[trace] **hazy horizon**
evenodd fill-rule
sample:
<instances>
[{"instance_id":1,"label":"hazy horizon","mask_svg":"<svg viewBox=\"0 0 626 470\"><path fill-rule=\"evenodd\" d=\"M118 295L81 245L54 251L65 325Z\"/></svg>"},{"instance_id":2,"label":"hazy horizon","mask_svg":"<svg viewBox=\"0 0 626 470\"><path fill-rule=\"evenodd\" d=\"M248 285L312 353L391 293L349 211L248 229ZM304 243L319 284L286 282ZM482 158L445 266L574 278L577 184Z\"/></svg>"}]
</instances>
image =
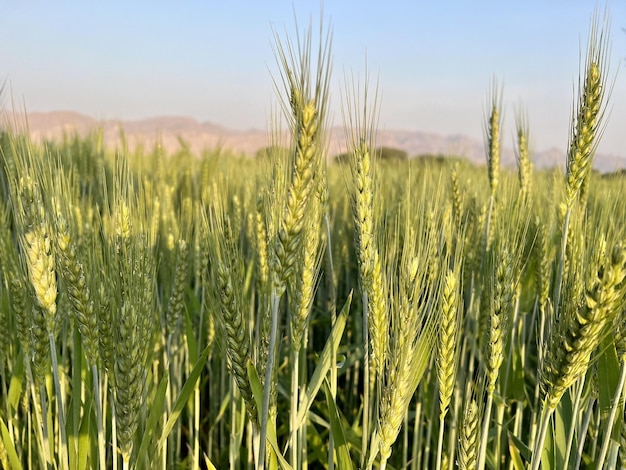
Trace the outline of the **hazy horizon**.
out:
<instances>
[{"instance_id":1,"label":"hazy horizon","mask_svg":"<svg viewBox=\"0 0 626 470\"><path fill-rule=\"evenodd\" d=\"M0 78L8 78L4 103L35 112L71 110L99 119L135 120L157 116L187 116L233 129L266 128L276 101L271 77L279 75L272 49L274 32L295 42L294 12L302 32L311 18L316 28L320 17L320 1L277 1L264 5L249 1L230 4L211 2L189 2L175 5L163 2L84 4L73 0L56 3L0 1L1 22ZM331 83L333 124L341 124L340 97L345 75L364 76L367 70L380 89L380 128L482 137L483 106L494 76L503 86L505 117L503 137L507 146L513 141L515 107L521 103L528 112L532 144L537 150L566 147L581 53L584 54L594 2L557 0L548 4L537 1L506 5L496 1L470 2L325 2L323 10L326 25L333 30L333 77ZM611 111L599 152L626 157L626 141L622 130L626 122L626 79L621 58L626 56L626 4L609 0L612 41L609 70L616 76L610 105Z\"/></svg>"}]
</instances>

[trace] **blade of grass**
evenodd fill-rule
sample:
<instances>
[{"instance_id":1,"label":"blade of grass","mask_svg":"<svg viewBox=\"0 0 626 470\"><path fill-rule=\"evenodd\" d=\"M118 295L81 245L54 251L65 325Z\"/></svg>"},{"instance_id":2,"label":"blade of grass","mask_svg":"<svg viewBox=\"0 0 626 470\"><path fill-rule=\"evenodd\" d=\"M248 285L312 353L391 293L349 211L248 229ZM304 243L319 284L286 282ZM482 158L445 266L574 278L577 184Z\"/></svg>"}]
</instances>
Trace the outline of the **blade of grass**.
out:
<instances>
[{"instance_id":1,"label":"blade of grass","mask_svg":"<svg viewBox=\"0 0 626 470\"><path fill-rule=\"evenodd\" d=\"M511 464L515 470L524 470L525 468L524 464L522 460L520 451L519 446L519 440L515 440L513 435L510 433L508 434L509 440L509 451L511 459Z\"/></svg>"},{"instance_id":2,"label":"blade of grass","mask_svg":"<svg viewBox=\"0 0 626 470\"><path fill-rule=\"evenodd\" d=\"M516 436L512 433L508 432L509 446L510 450L512 446L515 447L515 451L521 458L523 457L528 463L531 459L532 455L532 450Z\"/></svg>"},{"instance_id":3,"label":"blade of grass","mask_svg":"<svg viewBox=\"0 0 626 470\"><path fill-rule=\"evenodd\" d=\"M205 463L208 470L217 470L217 469L206 454L204 456Z\"/></svg>"},{"instance_id":4,"label":"blade of grass","mask_svg":"<svg viewBox=\"0 0 626 470\"><path fill-rule=\"evenodd\" d=\"M91 403L88 403L84 412L79 431L78 441L77 469L80 470L85 470L94 466L88 467L90 453L92 448L92 443L96 440L91 435L91 430L97 428L91 425L95 415L92 415L92 407ZM98 458L93 454L94 465Z\"/></svg>"},{"instance_id":5,"label":"blade of grass","mask_svg":"<svg viewBox=\"0 0 626 470\"><path fill-rule=\"evenodd\" d=\"M187 342L187 347L190 359L194 361L197 357L198 351L198 344L195 335L194 331L194 327L192 323L191 314L186 308L182 311L186 312L185 317L186 336Z\"/></svg>"},{"instance_id":6,"label":"blade of grass","mask_svg":"<svg viewBox=\"0 0 626 470\"><path fill-rule=\"evenodd\" d=\"M66 427L72 431L68 435L68 447L69 469L72 470L77 470L78 466L78 441L80 436L80 432L78 427L78 423L75 422L75 417L73 413L68 413L68 418L66 422ZM77 393L71 400L69 404L72 409L74 406L74 402L81 402L80 398ZM74 374L75 376L79 376L79 374Z\"/></svg>"},{"instance_id":7,"label":"blade of grass","mask_svg":"<svg viewBox=\"0 0 626 470\"><path fill-rule=\"evenodd\" d=\"M9 432L2 417L0 417L0 432L2 436L2 440L12 469L17 470L22 470L21 463L19 459L13 442L10 437Z\"/></svg>"},{"instance_id":8,"label":"blade of grass","mask_svg":"<svg viewBox=\"0 0 626 470\"><path fill-rule=\"evenodd\" d=\"M202 352L183 386L179 395L173 407L169 418L162 431L158 444L159 449L163 445L172 430L194 389L196 381L198 380L203 369L209 353L210 348L208 345Z\"/></svg>"},{"instance_id":9,"label":"blade of grass","mask_svg":"<svg viewBox=\"0 0 626 470\"><path fill-rule=\"evenodd\" d=\"M9 408L12 413L16 411L19 403L24 383L24 363L23 352L20 350L15 362L15 363L10 381L8 393L8 399L7 397Z\"/></svg>"},{"instance_id":10,"label":"blade of grass","mask_svg":"<svg viewBox=\"0 0 626 470\"><path fill-rule=\"evenodd\" d=\"M291 470L292 468L282 455L277 440L276 430L272 421L270 419L267 424L267 440L272 447L277 458L281 466L284 470ZM255 368L251 361L248 361L247 371L250 382L250 384L257 407L261 406L263 399L263 387L260 382ZM259 445L265 445L263 442Z\"/></svg>"},{"instance_id":11,"label":"blade of grass","mask_svg":"<svg viewBox=\"0 0 626 470\"><path fill-rule=\"evenodd\" d=\"M148 448L151 438L155 434L159 419L163 412L167 387L169 380L169 375L166 370L160 382L150 409L144 432L135 459L135 461L142 463L144 455L148 458ZM147 461L151 461L149 457Z\"/></svg>"},{"instance_id":12,"label":"blade of grass","mask_svg":"<svg viewBox=\"0 0 626 470\"><path fill-rule=\"evenodd\" d=\"M620 367L614 343L614 339L608 336L604 339L603 352L598 363L598 371L600 410L601 416L605 424L604 431L605 432L599 457L597 462L598 468L602 468L608 452L611 441L620 442L621 428L624 423L615 420L618 408L623 409L622 400L622 394L626 377L626 367ZM613 395L610 394L614 391Z\"/></svg>"},{"instance_id":13,"label":"blade of grass","mask_svg":"<svg viewBox=\"0 0 626 470\"><path fill-rule=\"evenodd\" d=\"M603 340L599 350L603 351L598 360L597 367L598 393L598 401L602 418L608 417L612 407L614 395L620 378L620 367L614 343L614 339L611 335L607 335Z\"/></svg>"},{"instance_id":14,"label":"blade of grass","mask_svg":"<svg viewBox=\"0 0 626 470\"><path fill-rule=\"evenodd\" d=\"M576 419L572 411L574 406L572 402L570 393L566 394L557 408L554 414L553 442L554 468L565 468L565 451L567 447L568 438L568 434L571 427L577 426Z\"/></svg>"},{"instance_id":15,"label":"blade of grass","mask_svg":"<svg viewBox=\"0 0 626 470\"><path fill-rule=\"evenodd\" d=\"M302 426L306 415L310 408L331 366L332 361L337 359L331 356L331 352L336 351L342 338L348 315L350 308L352 297L352 291L338 316L334 327L318 360L318 362L310 381L304 394L302 402L300 405L297 419L299 426Z\"/></svg>"},{"instance_id":16,"label":"blade of grass","mask_svg":"<svg viewBox=\"0 0 626 470\"><path fill-rule=\"evenodd\" d=\"M336 453L338 468L344 470L354 469L347 444L346 438L338 411L334 401L327 378L325 378L323 384L329 410L330 426L334 444L334 449Z\"/></svg>"},{"instance_id":17,"label":"blade of grass","mask_svg":"<svg viewBox=\"0 0 626 470\"><path fill-rule=\"evenodd\" d=\"M554 433L555 435L554 426L554 419L548 419L548 427L541 456L541 470L549 470L556 469L555 463L556 459L555 456Z\"/></svg>"}]
</instances>

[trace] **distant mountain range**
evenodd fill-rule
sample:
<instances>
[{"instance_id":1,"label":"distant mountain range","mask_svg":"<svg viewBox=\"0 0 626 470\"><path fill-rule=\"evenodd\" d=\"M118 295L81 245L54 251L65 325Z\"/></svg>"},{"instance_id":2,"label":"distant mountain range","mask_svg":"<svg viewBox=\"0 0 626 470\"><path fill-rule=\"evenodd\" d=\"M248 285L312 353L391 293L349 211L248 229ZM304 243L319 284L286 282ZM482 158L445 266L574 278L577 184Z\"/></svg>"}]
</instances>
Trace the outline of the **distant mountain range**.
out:
<instances>
[{"instance_id":1,"label":"distant mountain range","mask_svg":"<svg viewBox=\"0 0 626 470\"><path fill-rule=\"evenodd\" d=\"M244 131L228 129L209 122L200 122L188 117L163 116L139 120L97 120L86 115L70 111L28 113L28 127L33 140L58 139L75 133L83 135L100 128L103 132L105 144L112 146L119 144L122 128L128 145L132 148L140 144L149 150L158 140L166 151L178 150L181 145L180 138L195 152L220 147L238 153L253 155L259 149L271 144L269 134L266 130L251 129ZM484 142L462 135L443 135L418 131L380 130L377 135L376 145L402 149L411 156L428 154L435 155L457 155L476 163L483 163L485 159ZM537 168L565 166L565 148L554 148L532 152L532 160ZM594 160L594 167L603 172L626 168L626 157L598 153ZM331 128L328 155L333 156L346 150L343 128ZM25 128L25 117L5 110L1 122L21 129ZM505 148L502 157L502 165L515 165L515 157L512 148Z\"/></svg>"}]
</instances>

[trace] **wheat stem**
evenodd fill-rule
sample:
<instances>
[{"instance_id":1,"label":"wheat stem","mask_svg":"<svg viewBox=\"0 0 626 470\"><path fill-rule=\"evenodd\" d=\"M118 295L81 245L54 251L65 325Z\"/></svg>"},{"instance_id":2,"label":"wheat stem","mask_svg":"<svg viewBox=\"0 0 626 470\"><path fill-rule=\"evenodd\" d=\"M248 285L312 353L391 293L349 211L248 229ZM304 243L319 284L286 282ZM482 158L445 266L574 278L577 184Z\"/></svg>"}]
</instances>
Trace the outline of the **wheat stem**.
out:
<instances>
[{"instance_id":1,"label":"wheat stem","mask_svg":"<svg viewBox=\"0 0 626 470\"><path fill-rule=\"evenodd\" d=\"M442 458L442 453L444 437L445 425L445 417L440 416L439 421L439 431L437 449L436 470L441 470Z\"/></svg>"},{"instance_id":2,"label":"wheat stem","mask_svg":"<svg viewBox=\"0 0 626 470\"><path fill-rule=\"evenodd\" d=\"M65 411L63 405L63 397L59 375L57 356L55 341L53 334L50 332L48 336L50 349L54 384L56 394L58 427L60 432L59 449L59 459L61 463L61 468L65 469L69 468L67 445L67 439L65 415Z\"/></svg>"},{"instance_id":3,"label":"wheat stem","mask_svg":"<svg viewBox=\"0 0 626 470\"><path fill-rule=\"evenodd\" d=\"M97 366L93 363L91 367L94 392L94 399L96 410L96 419L98 438L98 448L99 468L102 470L106 469L106 446L104 429L103 424L104 424L103 419L102 404L100 392L99 376Z\"/></svg>"},{"instance_id":4,"label":"wheat stem","mask_svg":"<svg viewBox=\"0 0 626 470\"><path fill-rule=\"evenodd\" d=\"M291 464L292 468L298 468L298 457L300 449L300 443L298 439L299 433L298 422L297 418L298 414L299 392L299 379L300 357L300 350L293 349L292 354L292 366L290 406L290 429L291 433L290 440L290 448Z\"/></svg>"},{"instance_id":5,"label":"wheat stem","mask_svg":"<svg viewBox=\"0 0 626 470\"><path fill-rule=\"evenodd\" d=\"M336 302L335 279L335 275L333 263L330 223L326 204L323 204L324 210L323 220L326 234L327 270L325 274L329 295L328 303L331 320L331 331L335 327L336 319ZM331 396L336 400L337 390L337 361L332 360L330 370L330 382ZM334 438L331 432L329 442L328 465L328 470L334 470ZM337 352L334 350L334 343L331 352L331 357L335 357ZM328 198L327 194L328 186L326 181L325 189L326 195L326 202Z\"/></svg>"},{"instance_id":6,"label":"wheat stem","mask_svg":"<svg viewBox=\"0 0 626 470\"><path fill-rule=\"evenodd\" d=\"M581 468L581 464L586 438L594 409L595 400L591 399L588 404L580 426L580 431L579 435L581 436L578 446L576 454L576 459L575 463L574 468Z\"/></svg>"},{"instance_id":7,"label":"wheat stem","mask_svg":"<svg viewBox=\"0 0 626 470\"><path fill-rule=\"evenodd\" d=\"M565 454L564 462L563 467L568 469L569 460L571 456L571 452L576 432L580 435L579 430L576 426L571 426L568 431ZM572 412L572 416L579 416L580 409L584 383L584 376L578 383ZM599 468L603 468L600 465Z\"/></svg>"},{"instance_id":8,"label":"wheat stem","mask_svg":"<svg viewBox=\"0 0 626 470\"><path fill-rule=\"evenodd\" d=\"M538 434L535 440L535 446L533 451L530 469L533 470L538 470L541 462L543 447L552 416L556 408L544 407L542 410Z\"/></svg>"},{"instance_id":9,"label":"wheat stem","mask_svg":"<svg viewBox=\"0 0 626 470\"><path fill-rule=\"evenodd\" d=\"M483 470L485 464L490 425L491 423L491 413L493 405L493 392L487 392L487 399L485 404L483 420L482 425L481 437L479 447L478 458L476 468L478 470Z\"/></svg>"}]
</instances>

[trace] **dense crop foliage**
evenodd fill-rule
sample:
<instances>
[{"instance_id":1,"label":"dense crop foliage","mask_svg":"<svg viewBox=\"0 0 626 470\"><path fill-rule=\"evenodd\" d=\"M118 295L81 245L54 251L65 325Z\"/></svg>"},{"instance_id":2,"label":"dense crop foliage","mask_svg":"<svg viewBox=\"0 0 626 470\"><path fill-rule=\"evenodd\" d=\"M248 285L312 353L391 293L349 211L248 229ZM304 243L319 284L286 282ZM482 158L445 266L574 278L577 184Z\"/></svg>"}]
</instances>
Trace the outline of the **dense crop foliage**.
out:
<instances>
[{"instance_id":1,"label":"dense crop foliage","mask_svg":"<svg viewBox=\"0 0 626 470\"><path fill-rule=\"evenodd\" d=\"M623 397L626 366L626 181L622 175L606 179L590 171L606 105L605 37L594 27L577 97L565 172L534 171L528 149L529 125L522 111L517 112L518 171L500 169L501 89L492 86L485 113L487 167L439 159L381 159L375 149L375 104L354 81L346 85L344 118L349 148L339 163L327 164L326 144L330 44L325 37L315 55L308 35L296 46L277 40L282 104L291 140L268 146L254 158L239 158L224 152L166 154L157 146L152 152L104 149L99 134L36 145L23 135L3 133L0 214L0 461L5 468L439 468L614 468L626 465L626 434Z\"/></svg>"}]
</instances>

